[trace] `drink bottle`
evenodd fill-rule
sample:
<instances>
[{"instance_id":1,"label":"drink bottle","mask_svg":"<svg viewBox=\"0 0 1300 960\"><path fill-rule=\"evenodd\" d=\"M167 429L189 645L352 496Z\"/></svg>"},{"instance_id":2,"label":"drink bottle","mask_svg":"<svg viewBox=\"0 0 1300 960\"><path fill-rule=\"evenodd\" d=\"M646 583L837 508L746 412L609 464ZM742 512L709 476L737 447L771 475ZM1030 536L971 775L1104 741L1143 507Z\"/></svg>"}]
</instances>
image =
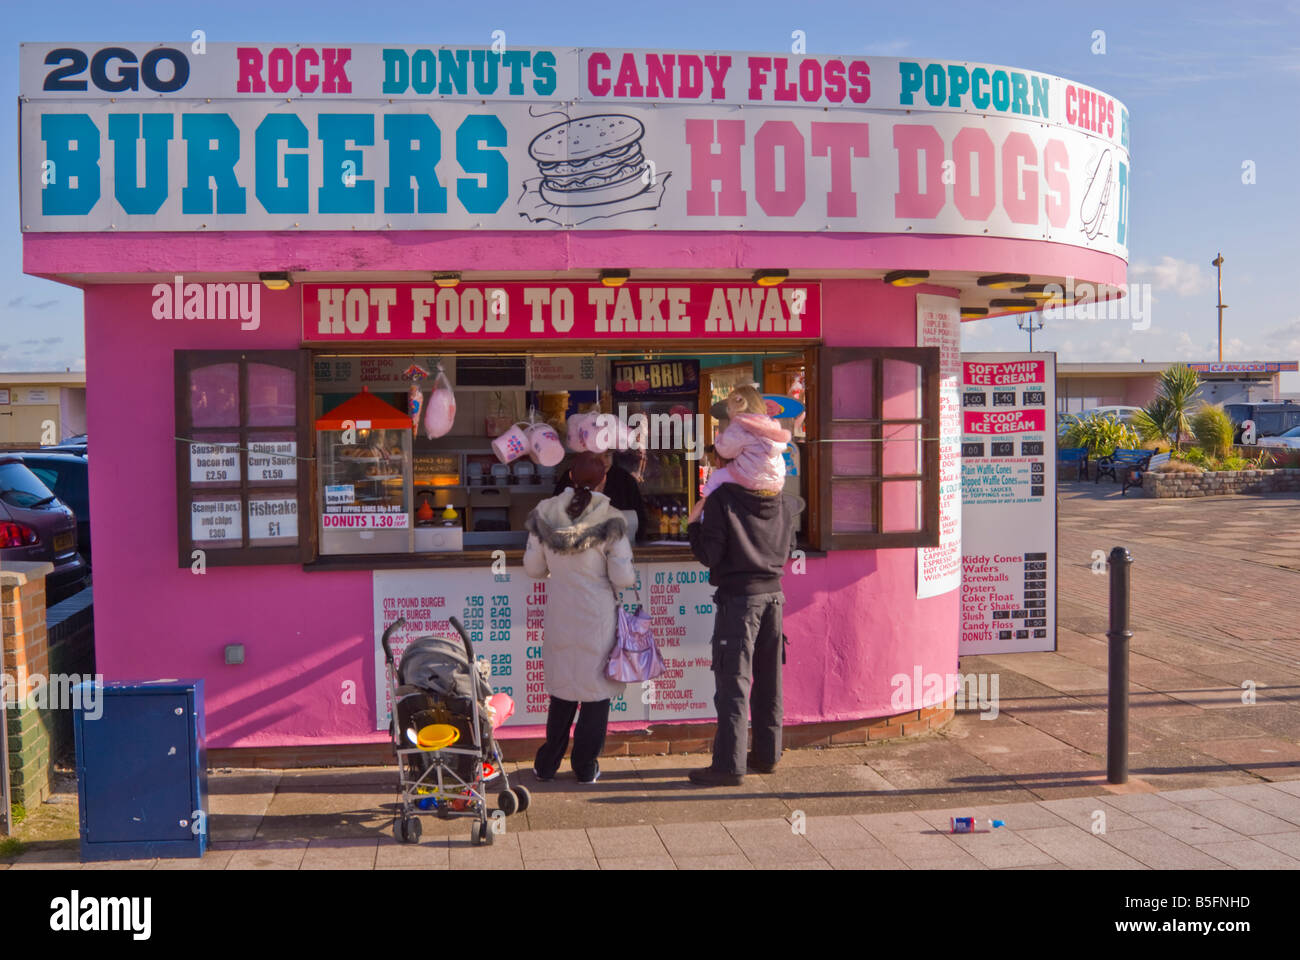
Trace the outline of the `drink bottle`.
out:
<instances>
[{"instance_id":1,"label":"drink bottle","mask_svg":"<svg viewBox=\"0 0 1300 960\"><path fill-rule=\"evenodd\" d=\"M950 833L956 834L961 833L986 833L1005 825L1004 821L996 819L989 820L985 819L981 820L973 817L952 817Z\"/></svg>"}]
</instances>

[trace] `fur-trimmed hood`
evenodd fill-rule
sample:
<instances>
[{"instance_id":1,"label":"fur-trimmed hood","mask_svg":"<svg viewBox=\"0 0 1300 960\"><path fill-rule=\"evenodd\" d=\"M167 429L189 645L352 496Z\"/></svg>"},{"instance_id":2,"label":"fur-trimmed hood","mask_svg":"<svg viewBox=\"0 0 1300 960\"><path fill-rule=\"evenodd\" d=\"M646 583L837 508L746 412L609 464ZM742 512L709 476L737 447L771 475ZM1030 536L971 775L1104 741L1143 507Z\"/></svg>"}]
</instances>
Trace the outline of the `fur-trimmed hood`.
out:
<instances>
[{"instance_id":1,"label":"fur-trimmed hood","mask_svg":"<svg viewBox=\"0 0 1300 960\"><path fill-rule=\"evenodd\" d=\"M587 508L574 520L569 517L566 510L576 492L568 487L559 495L540 502L530 513L525 522L525 529L536 536L544 545L557 554L572 554L615 542L627 534L627 522L621 512L614 509L608 497L601 493L593 492Z\"/></svg>"}]
</instances>

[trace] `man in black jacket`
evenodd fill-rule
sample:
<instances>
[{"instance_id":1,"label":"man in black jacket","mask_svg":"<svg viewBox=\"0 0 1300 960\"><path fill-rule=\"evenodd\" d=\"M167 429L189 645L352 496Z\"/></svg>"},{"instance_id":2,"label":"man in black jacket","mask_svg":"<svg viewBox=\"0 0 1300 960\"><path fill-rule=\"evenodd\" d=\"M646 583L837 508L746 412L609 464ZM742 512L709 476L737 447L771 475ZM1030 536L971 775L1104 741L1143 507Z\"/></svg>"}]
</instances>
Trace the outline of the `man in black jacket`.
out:
<instances>
[{"instance_id":1,"label":"man in black jacket","mask_svg":"<svg viewBox=\"0 0 1300 960\"><path fill-rule=\"evenodd\" d=\"M687 534L695 557L710 570L710 581L715 587L715 622L712 649L717 725L711 766L690 773L692 783L711 786L740 785L747 769L760 773L772 772L780 757L783 713L781 672L783 656L782 615L782 577L784 565L795 547L795 535L803 501L787 495L762 495L734 483L725 483L692 510ZM753 711L753 751L746 753L747 720Z\"/></svg>"}]
</instances>

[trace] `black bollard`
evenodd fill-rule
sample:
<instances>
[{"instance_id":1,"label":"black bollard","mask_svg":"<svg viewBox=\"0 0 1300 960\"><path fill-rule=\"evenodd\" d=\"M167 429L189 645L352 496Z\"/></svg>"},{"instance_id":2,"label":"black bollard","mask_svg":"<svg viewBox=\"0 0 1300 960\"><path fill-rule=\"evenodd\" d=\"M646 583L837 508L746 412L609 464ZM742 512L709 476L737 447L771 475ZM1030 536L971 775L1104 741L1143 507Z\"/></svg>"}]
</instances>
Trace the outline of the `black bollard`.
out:
<instances>
[{"instance_id":1,"label":"black bollard","mask_svg":"<svg viewBox=\"0 0 1300 960\"><path fill-rule=\"evenodd\" d=\"M1108 641L1109 645L1108 749L1107 764L1108 782L1118 784L1128 782L1129 660L1129 646L1132 632L1129 628L1130 586L1130 568L1133 561L1127 548L1116 546L1111 551L1108 558L1110 577Z\"/></svg>"}]
</instances>

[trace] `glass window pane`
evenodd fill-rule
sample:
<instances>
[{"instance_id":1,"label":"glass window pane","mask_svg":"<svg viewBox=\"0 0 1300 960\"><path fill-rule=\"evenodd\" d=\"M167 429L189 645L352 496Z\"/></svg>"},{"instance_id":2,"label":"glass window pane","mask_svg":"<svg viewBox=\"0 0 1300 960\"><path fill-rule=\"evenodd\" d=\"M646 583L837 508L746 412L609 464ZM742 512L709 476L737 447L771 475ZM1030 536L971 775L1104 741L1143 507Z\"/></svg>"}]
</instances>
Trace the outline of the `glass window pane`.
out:
<instances>
[{"instance_id":1,"label":"glass window pane","mask_svg":"<svg viewBox=\"0 0 1300 960\"><path fill-rule=\"evenodd\" d=\"M922 529L922 481L885 481L882 486L882 531L887 533L892 532L916 532Z\"/></svg>"},{"instance_id":2,"label":"glass window pane","mask_svg":"<svg viewBox=\"0 0 1300 960\"><path fill-rule=\"evenodd\" d=\"M882 452L883 472L885 476L915 475L920 473L922 464L921 451L921 429L919 424L886 424L881 427L885 439Z\"/></svg>"},{"instance_id":3,"label":"glass window pane","mask_svg":"<svg viewBox=\"0 0 1300 960\"><path fill-rule=\"evenodd\" d=\"M873 502L876 495L876 487L874 483L854 480L842 481L831 481L831 524L833 533L868 533L875 532L873 513Z\"/></svg>"},{"instance_id":4,"label":"glass window pane","mask_svg":"<svg viewBox=\"0 0 1300 960\"><path fill-rule=\"evenodd\" d=\"M248 388L249 426L293 426L295 422L295 375L293 370L279 366L251 362L248 366Z\"/></svg>"},{"instance_id":5,"label":"glass window pane","mask_svg":"<svg viewBox=\"0 0 1300 960\"><path fill-rule=\"evenodd\" d=\"M882 411L879 419L915 419L921 417L921 397L922 369L919 365L906 361L887 359L883 361L882 382Z\"/></svg>"},{"instance_id":6,"label":"glass window pane","mask_svg":"<svg viewBox=\"0 0 1300 960\"><path fill-rule=\"evenodd\" d=\"M841 423L832 423L830 429L832 442L831 447L832 473L836 476L878 476L878 443L873 439L878 436L878 427L863 424Z\"/></svg>"},{"instance_id":7,"label":"glass window pane","mask_svg":"<svg viewBox=\"0 0 1300 960\"><path fill-rule=\"evenodd\" d=\"M223 427L239 425L239 415L238 364L232 362L208 365L194 369L190 374L190 415L193 427Z\"/></svg>"},{"instance_id":8,"label":"glass window pane","mask_svg":"<svg viewBox=\"0 0 1300 960\"><path fill-rule=\"evenodd\" d=\"M832 419L869 419L875 416L872 410L874 393L873 388L873 359L863 359L833 365L832 374Z\"/></svg>"}]
</instances>

